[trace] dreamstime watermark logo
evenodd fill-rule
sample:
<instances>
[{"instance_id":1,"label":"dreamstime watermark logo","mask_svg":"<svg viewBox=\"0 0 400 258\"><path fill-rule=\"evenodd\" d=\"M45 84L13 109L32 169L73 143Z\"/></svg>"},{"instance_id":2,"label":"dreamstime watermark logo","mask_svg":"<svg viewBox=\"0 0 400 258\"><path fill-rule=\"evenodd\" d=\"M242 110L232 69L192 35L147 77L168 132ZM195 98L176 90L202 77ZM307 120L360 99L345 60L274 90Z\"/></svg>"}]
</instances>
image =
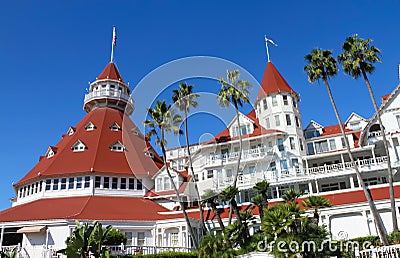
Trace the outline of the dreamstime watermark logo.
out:
<instances>
[{"instance_id":1,"label":"dreamstime watermark logo","mask_svg":"<svg viewBox=\"0 0 400 258\"><path fill-rule=\"evenodd\" d=\"M337 240L325 239L321 242L317 242L313 240L306 240L301 242L294 240L289 241L279 240L275 240L269 241L266 236L265 239L258 242L257 247L258 251L262 252L266 252L270 253L275 250L276 251L284 253L289 252L294 253L313 252L313 253L326 251L335 252L351 251L368 249L372 246L372 242L366 241L361 243L357 241L351 240L347 240L347 232L342 231L338 233Z\"/></svg>"}]
</instances>

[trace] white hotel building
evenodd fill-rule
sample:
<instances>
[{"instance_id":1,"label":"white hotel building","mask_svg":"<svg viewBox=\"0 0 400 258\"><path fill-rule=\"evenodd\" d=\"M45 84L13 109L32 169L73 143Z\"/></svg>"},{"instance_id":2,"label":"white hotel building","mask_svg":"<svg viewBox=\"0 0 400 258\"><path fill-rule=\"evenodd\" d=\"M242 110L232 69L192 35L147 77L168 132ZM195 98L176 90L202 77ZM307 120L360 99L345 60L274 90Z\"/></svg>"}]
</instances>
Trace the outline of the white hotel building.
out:
<instances>
[{"instance_id":1,"label":"white hotel building","mask_svg":"<svg viewBox=\"0 0 400 258\"><path fill-rule=\"evenodd\" d=\"M187 228L181 212L177 206L176 198L159 156L150 145L129 116L134 110L129 87L122 78L115 64L110 62L90 86L89 93L85 95L84 109L88 114L75 126L71 126L55 146L50 146L36 165L19 181L13 185L16 194L12 199L12 207L0 212L1 247L19 244L21 257L44 257L54 251L65 247L65 240L75 226L75 220L86 222L97 220L120 230L128 236L129 252L149 252L166 247L186 249L191 247ZM300 97L289 85L270 61L266 67L254 110L247 114L240 114L241 129L236 128L236 119L212 140L203 144L191 146L195 176L201 195L206 189L222 190L233 181L239 148L238 131L243 134L243 150L238 185L240 192L237 201L244 208L248 206L253 195L252 188L256 182L266 179L271 183L270 203L278 202L286 189L302 190L304 198L309 195L324 195L333 203L333 207L321 210L321 223L326 224L334 238L343 233L350 238L376 234L376 229L362 190L343 146L338 125L324 126L312 120L304 129L299 108ZM354 113L345 122L346 133L364 180L369 187L387 230L392 230L391 221L387 171L387 160L375 116L367 120ZM398 85L392 93L384 97L380 110L386 134L390 144L390 154L394 171L396 206L400 205L399 163L400 101ZM174 172L179 191L188 205L188 214L193 225L198 228L199 215L191 182L192 178L185 169L187 161L185 148L168 149L167 158ZM213 214L206 209L205 217L210 228L216 227ZM223 219L227 223L229 205L223 204L220 208ZM261 224L258 220L252 227L256 229Z\"/></svg>"}]
</instances>

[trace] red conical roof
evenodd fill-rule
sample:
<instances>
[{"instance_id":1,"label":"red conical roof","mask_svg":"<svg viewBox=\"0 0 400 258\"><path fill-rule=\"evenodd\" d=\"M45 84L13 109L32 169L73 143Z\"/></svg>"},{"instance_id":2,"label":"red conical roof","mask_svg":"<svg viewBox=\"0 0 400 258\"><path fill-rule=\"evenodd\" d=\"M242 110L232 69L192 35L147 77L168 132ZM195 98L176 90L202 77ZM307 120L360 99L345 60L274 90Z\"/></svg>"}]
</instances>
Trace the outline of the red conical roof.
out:
<instances>
[{"instance_id":1,"label":"red conical roof","mask_svg":"<svg viewBox=\"0 0 400 258\"><path fill-rule=\"evenodd\" d=\"M292 89L283 77L276 68L271 62L268 62L263 77L257 99L258 100L268 94L278 93L281 92L285 92L294 94L297 98L299 98L298 94Z\"/></svg>"},{"instance_id":2,"label":"red conical roof","mask_svg":"<svg viewBox=\"0 0 400 258\"><path fill-rule=\"evenodd\" d=\"M51 157L42 157L35 167L18 182L17 185L27 181L50 177L67 177L79 174L83 174L92 173L96 175L105 173L110 174L134 176L153 176L163 164L161 159L148 143L144 140L144 136L140 133L137 127L128 116L124 115L121 111L111 108L105 107L95 109L90 112L76 125L76 129L74 133L70 135L63 135L63 138L56 144L57 152ZM120 152L111 150L109 147L119 141L127 150ZM85 151L73 151L72 146L79 141L86 146ZM117 123L121 129L117 130L111 130L110 126ZM92 131L85 128L91 122L95 127ZM153 158L148 157L145 151L150 151L154 154Z\"/></svg>"},{"instance_id":3,"label":"red conical roof","mask_svg":"<svg viewBox=\"0 0 400 258\"><path fill-rule=\"evenodd\" d=\"M103 70L99 76L98 75L97 80L111 79L123 82L123 80L119 72L117 67L116 67L115 63L111 62L107 64L107 65Z\"/></svg>"}]
</instances>

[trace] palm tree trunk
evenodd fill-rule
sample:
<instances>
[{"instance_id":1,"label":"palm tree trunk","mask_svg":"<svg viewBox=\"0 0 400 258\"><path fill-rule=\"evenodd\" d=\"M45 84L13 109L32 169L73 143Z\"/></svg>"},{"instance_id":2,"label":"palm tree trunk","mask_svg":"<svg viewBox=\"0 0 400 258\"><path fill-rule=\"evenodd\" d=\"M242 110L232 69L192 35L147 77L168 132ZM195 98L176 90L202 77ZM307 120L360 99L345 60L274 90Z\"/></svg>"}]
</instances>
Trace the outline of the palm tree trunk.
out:
<instances>
[{"instance_id":1,"label":"palm tree trunk","mask_svg":"<svg viewBox=\"0 0 400 258\"><path fill-rule=\"evenodd\" d=\"M263 200L262 203L264 209L268 208L268 198L266 193L264 192L261 193L262 197Z\"/></svg>"},{"instance_id":2,"label":"palm tree trunk","mask_svg":"<svg viewBox=\"0 0 400 258\"><path fill-rule=\"evenodd\" d=\"M192 159L189 146L188 126L188 124L187 109L185 106L185 134L186 146L189 159L189 165L191 173L191 180L193 181L195 190L197 197L199 207L200 219L200 223L202 230L203 234L207 233L207 230L205 226L204 219L204 215L199 192L196 180L195 179L194 171L193 166Z\"/></svg>"},{"instance_id":3,"label":"palm tree trunk","mask_svg":"<svg viewBox=\"0 0 400 258\"><path fill-rule=\"evenodd\" d=\"M385 133L381 118L375 99L370 83L366 74L365 70L362 67L362 73L366 83L369 93L372 102L377 116L380 127L384 145L387 157L388 173L389 189L389 193L391 206L391 210L393 227L393 232L398 232L398 226L396 212L396 208L394 192L393 181L393 173L388 145L388 144Z\"/></svg>"},{"instance_id":4,"label":"palm tree trunk","mask_svg":"<svg viewBox=\"0 0 400 258\"><path fill-rule=\"evenodd\" d=\"M171 182L177 198L179 203L186 222L191 238L196 250L198 249L198 245L197 238L192 227L188 216L186 212L186 209L182 200L181 200L179 192L169 170L166 159L166 152L164 144L164 136L162 131L162 139L160 145L162 150L163 156L164 165L166 169L166 171Z\"/></svg>"},{"instance_id":5,"label":"palm tree trunk","mask_svg":"<svg viewBox=\"0 0 400 258\"><path fill-rule=\"evenodd\" d=\"M339 124L342 136L344 139L347 151L350 158L352 167L354 167L358 180L363 190L369 206L371 213L373 216L381 242L385 245L388 245L388 239L387 241L386 231L382 223L381 218L373 201L369 191L366 186L363 180L360 172L357 165L354 161L354 159L350 149L350 146L343 127L336 105L332 95L328 80L324 79L325 84L327 88L328 94L337 119Z\"/></svg>"},{"instance_id":6,"label":"palm tree trunk","mask_svg":"<svg viewBox=\"0 0 400 258\"><path fill-rule=\"evenodd\" d=\"M236 187L239 174L240 165L242 152L242 136L240 128L240 120L238 107L236 102L234 102L234 104L236 115L237 124L238 128L239 142L239 152L237 162L237 167L236 172L233 183L233 186ZM229 215L229 220L228 225L230 225L232 220L232 213L233 207L231 202L231 207Z\"/></svg>"},{"instance_id":7,"label":"palm tree trunk","mask_svg":"<svg viewBox=\"0 0 400 258\"><path fill-rule=\"evenodd\" d=\"M225 227L223 223L219 213L215 202L213 201L209 203L211 204L210 205L213 211L213 212L216 217L222 231L224 231Z\"/></svg>"}]
</instances>

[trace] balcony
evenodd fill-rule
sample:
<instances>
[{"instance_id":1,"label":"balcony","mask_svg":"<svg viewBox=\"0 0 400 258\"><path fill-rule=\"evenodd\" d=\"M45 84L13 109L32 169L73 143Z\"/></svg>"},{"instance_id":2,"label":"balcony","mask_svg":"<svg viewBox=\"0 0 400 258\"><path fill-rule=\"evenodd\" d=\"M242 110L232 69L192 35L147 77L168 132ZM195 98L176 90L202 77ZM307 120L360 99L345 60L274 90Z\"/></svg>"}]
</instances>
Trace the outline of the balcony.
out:
<instances>
[{"instance_id":1,"label":"balcony","mask_svg":"<svg viewBox=\"0 0 400 258\"><path fill-rule=\"evenodd\" d=\"M324 175L335 174L339 176L347 174L354 173L354 166L352 166L351 162L346 162L337 164L327 165L305 169L301 168L290 168L279 172L275 170L258 171L252 174L238 175L237 186L240 188L248 188L254 186L256 183L265 179L271 183L290 181L293 183L298 179L303 181L312 178L310 175L321 177L324 177ZM358 160L355 162L361 172L367 172L372 170L383 169L387 169L387 157L385 156L373 158ZM234 176L230 177L223 177L213 178L212 187L221 189L233 184ZM210 188L211 184L207 187ZM206 181L202 181L201 183Z\"/></svg>"},{"instance_id":2,"label":"balcony","mask_svg":"<svg viewBox=\"0 0 400 258\"><path fill-rule=\"evenodd\" d=\"M211 154L206 157L206 166L218 166L225 165L225 164L237 162L237 159L239 155L239 152L229 152L231 153L219 154ZM242 151L241 162L244 162L257 159L268 157L273 155L273 150L272 148L268 148L262 147L264 148L258 148Z\"/></svg>"},{"instance_id":3,"label":"balcony","mask_svg":"<svg viewBox=\"0 0 400 258\"><path fill-rule=\"evenodd\" d=\"M129 95L115 90L100 90L98 91L94 91L87 94L85 94L84 103L88 102L94 99L104 98L105 97L118 100L124 100L127 102L132 102Z\"/></svg>"}]
</instances>

